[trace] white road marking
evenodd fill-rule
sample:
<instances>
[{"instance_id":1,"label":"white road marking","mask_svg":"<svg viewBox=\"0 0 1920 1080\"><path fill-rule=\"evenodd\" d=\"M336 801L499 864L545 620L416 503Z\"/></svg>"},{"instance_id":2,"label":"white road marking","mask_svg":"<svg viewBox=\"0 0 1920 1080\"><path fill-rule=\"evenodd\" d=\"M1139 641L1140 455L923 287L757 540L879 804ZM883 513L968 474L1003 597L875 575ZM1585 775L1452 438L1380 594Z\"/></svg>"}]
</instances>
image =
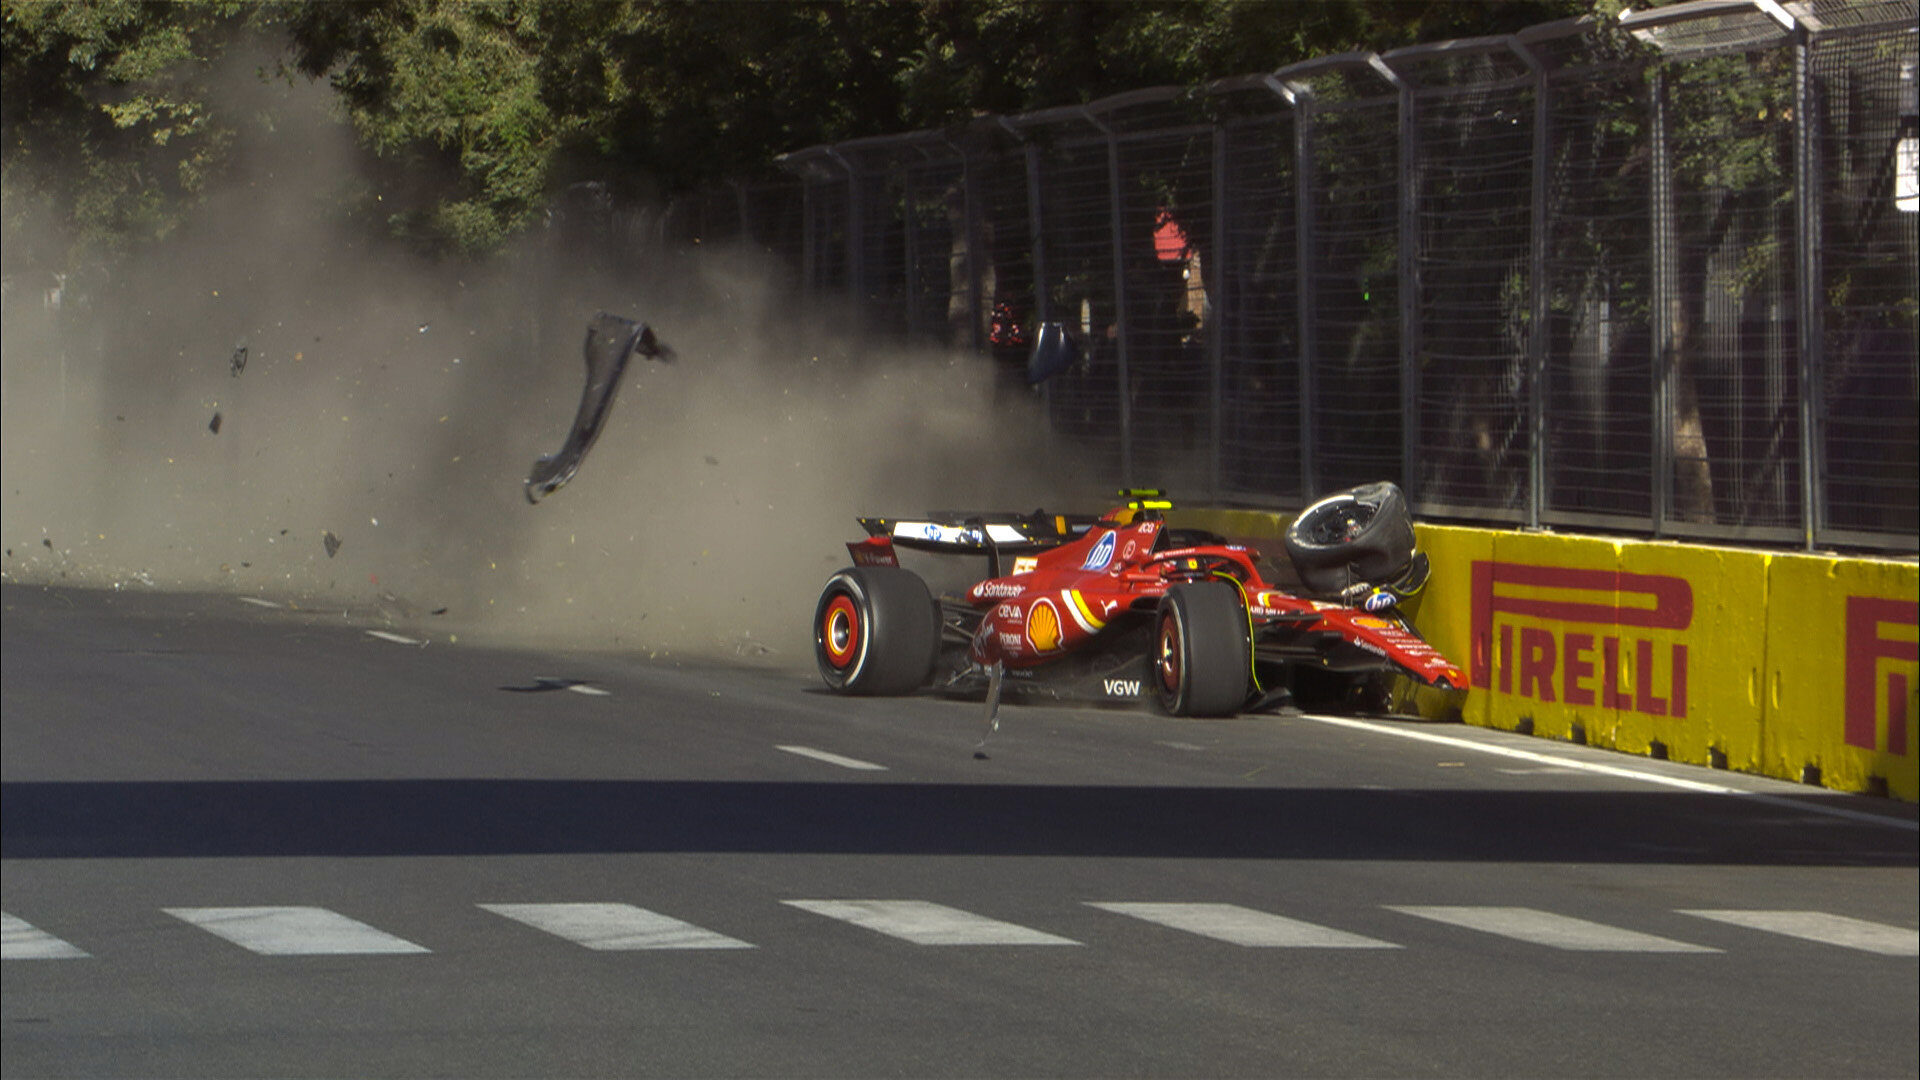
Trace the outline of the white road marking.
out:
<instances>
[{"instance_id":1,"label":"white road marking","mask_svg":"<svg viewBox=\"0 0 1920 1080\"><path fill-rule=\"evenodd\" d=\"M479 907L594 950L609 951L664 949L749 949L754 945L648 910L622 903L512 903L508 904L478 904Z\"/></svg>"},{"instance_id":2,"label":"white road marking","mask_svg":"<svg viewBox=\"0 0 1920 1080\"><path fill-rule=\"evenodd\" d=\"M260 598L244 596L240 596L235 598L241 602L257 606L275 609L279 609L283 606L276 602Z\"/></svg>"},{"instance_id":3,"label":"white road marking","mask_svg":"<svg viewBox=\"0 0 1920 1080\"><path fill-rule=\"evenodd\" d=\"M329 910L316 907L282 906L165 908L165 912L261 955L339 955L427 953L431 950Z\"/></svg>"},{"instance_id":4,"label":"white road marking","mask_svg":"<svg viewBox=\"0 0 1920 1080\"><path fill-rule=\"evenodd\" d=\"M0 912L0 960L87 958L89 954L75 946L40 929L13 915Z\"/></svg>"},{"instance_id":5,"label":"white road marking","mask_svg":"<svg viewBox=\"0 0 1920 1080\"><path fill-rule=\"evenodd\" d=\"M1075 941L930 902L908 900L787 900L785 904L920 945L1080 945Z\"/></svg>"},{"instance_id":6,"label":"white road marking","mask_svg":"<svg viewBox=\"0 0 1920 1080\"><path fill-rule=\"evenodd\" d=\"M1401 946L1363 936L1226 903L1163 903L1089 902L1089 906L1238 945L1250 947L1397 949Z\"/></svg>"},{"instance_id":7,"label":"white road marking","mask_svg":"<svg viewBox=\"0 0 1920 1080\"><path fill-rule=\"evenodd\" d=\"M1817 942L1886 955L1911 957L1920 955L1920 931L1816 911L1768 910L1711 910L1693 909L1681 913L1716 921Z\"/></svg>"},{"instance_id":8,"label":"white road marking","mask_svg":"<svg viewBox=\"0 0 1920 1080\"><path fill-rule=\"evenodd\" d=\"M1911 831L1920 832L1920 822L1759 793L1726 786L1625 767L1562 757L1430 732L1413 728L1340 717L1303 713L1299 719L1371 732L1531 762L1537 764L1647 782L1695 792L1736 796L1802 813L1835 816L1858 822Z\"/></svg>"},{"instance_id":9,"label":"white road marking","mask_svg":"<svg viewBox=\"0 0 1920 1080\"><path fill-rule=\"evenodd\" d=\"M1523 907L1473 906L1386 906L1388 910L1532 943L1573 951L1688 953L1716 953L1720 950Z\"/></svg>"},{"instance_id":10,"label":"white road marking","mask_svg":"<svg viewBox=\"0 0 1920 1080\"><path fill-rule=\"evenodd\" d=\"M804 746L792 745L777 745L775 749L854 770L873 771L887 771L886 766L860 760Z\"/></svg>"},{"instance_id":11,"label":"white road marking","mask_svg":"<svg viewBox=\"0 0 1920 1080\"><path fill-rule=\"evenodd\" d=\"M381 640L399 644L420 647L424 647L426 642L390 632L375 630L366 630L367 635Z\"/></svg>"}]
</instances>

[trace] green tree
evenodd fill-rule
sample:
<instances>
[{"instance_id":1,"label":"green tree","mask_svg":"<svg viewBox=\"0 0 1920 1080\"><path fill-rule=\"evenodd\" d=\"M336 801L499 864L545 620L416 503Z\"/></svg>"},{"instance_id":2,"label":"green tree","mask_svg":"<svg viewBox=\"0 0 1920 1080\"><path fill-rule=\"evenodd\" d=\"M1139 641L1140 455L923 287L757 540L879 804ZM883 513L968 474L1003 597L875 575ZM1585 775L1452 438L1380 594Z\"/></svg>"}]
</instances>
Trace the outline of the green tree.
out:
<instances>
[{"instance_id":1,"label":"green tree","mask_svg":"<svg viewBox=\"0 0 1920 1080\"><path fill-rule=\"evenodd\" d=\"M593 178L630 197L679 193L770 167L778 153L818 143L943 125L975 115L1086 101L1121 90L1271 69L1310 56L1444 36L1503 31L1572 12L1576 0L1460 4L1433 0L1340 0L1285 5L1258 0L865 0L762 3L737 0L373 0L354 4L315 0L66 0L0 0L5 12L5 148L9 217L47 211L76 225L89 243L110 247L165 235L193 205L226 157L233 129L205 94L205 77L224 50L250 31L284 47L292 70L331 82L360 138L376 157L374 180L391 229L426 243L469 254L494 249L535 218L556 189Z\"/></svg>"},{"instance_id":2,"label":"green tree","mask_svg":"<svg viewBox=\"0 0 1920 1080\"><path fill-rule=\"evenodd\" d=\"M58 267L168 235L197 206L227 158L234 131L208 104L208 79L219 59L243 36L260 28L270 13L227 0L186 0L176 3L105 0L85 4L0 0L0 130L4 130L0 175L6 194L4 212L10 238L23 236L17 226L33 216L69 223L77 252L30 245L18 253L9 239L9 267L30 264Z\"/></svg>"}]
</instances>

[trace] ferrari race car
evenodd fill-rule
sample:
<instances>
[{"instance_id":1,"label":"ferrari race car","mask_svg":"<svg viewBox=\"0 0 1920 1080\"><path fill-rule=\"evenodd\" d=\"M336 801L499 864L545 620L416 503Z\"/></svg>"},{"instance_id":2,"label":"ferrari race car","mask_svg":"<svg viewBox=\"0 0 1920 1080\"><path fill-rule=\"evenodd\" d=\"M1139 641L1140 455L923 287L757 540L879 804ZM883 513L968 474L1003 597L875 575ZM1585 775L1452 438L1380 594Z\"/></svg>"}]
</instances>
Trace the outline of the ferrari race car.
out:
<instances>
[{"instance_id":1,"label":"ferrari race car","mask_svg":"<svg viewBox=\"0 0 1920 1080\"><path fill-rule=\"evenodd\" d=\"M1222 716L1290 703L1312 689L1314 705L1382 709L1396 681L1464 691L1465 673L1420 637L1401 610L1427 581L1427 557L1417 551L1404 497L1393 484L1373 484L1323 499L1304 510L1288 528L1285 548L1303 587L1288 592L1261 575L1261 555L1212 533L1169 526L1163 512L1172 508L1157 491L1122 492L1128 502L1100 515L932 513L920 519L860 518L868 538L847 544L854 565L831 575L819 597L814 622L817 667L829 689L852 695L904 695L930 687L962 694L985 692L990 722L1003 693L1112 701L1153 699L1174 716ZM985 557L987 576L937 598L921 575L901 565L901 550Z\"/></svg>"}]
</instances>

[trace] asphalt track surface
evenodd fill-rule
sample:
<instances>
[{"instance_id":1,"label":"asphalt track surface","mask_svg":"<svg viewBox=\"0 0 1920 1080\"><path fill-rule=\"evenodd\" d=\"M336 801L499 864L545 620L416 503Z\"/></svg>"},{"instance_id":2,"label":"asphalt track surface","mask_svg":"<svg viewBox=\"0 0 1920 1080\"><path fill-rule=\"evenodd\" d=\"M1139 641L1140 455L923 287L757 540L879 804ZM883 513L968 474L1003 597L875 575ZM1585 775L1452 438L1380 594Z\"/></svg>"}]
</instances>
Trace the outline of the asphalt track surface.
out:
<instances>
[{"instance_id":1,"label":"asphalt track surface","mask_svg":"<svg viewBox=\"0 0 1920 1080\"><path fill-rule=\"evenodd\" d=\"M978 704L937 699L853 700L828 695L806 671L399 643L344 620L260 608L226 597L117 594L0 586L0 858L6 953L0 968L0 1066L7 1076L1910 1076L1920 1072L1919 878L1914 807L1447 724L1282 717L1184 722L1136 709L1010 706L981 756Z\"/></svg>"}]
</instances>

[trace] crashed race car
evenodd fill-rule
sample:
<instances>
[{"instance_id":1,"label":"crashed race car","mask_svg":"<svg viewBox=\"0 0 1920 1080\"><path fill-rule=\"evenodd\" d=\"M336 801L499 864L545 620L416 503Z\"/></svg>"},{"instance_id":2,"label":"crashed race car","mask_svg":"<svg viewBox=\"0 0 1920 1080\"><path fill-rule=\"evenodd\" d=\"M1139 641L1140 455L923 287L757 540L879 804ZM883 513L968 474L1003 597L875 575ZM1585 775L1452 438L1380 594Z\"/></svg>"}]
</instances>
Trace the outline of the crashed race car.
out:
<instances>
[{"instance_id":1,"label":"crashed race car","mask_svg":"<svg viewBox=\"0 0 1920 1080\"><path fill-rule=\"evenodd\" d=\"M1002 693L1085 700L1154 700L1173 716L1224 716L1294 703L1312 691L1312 706L1385 710L1394 687L1414 684L1464 692L1465 673L1418 635L1403 610L1429 576L1426 555L1417 552L1404 497L1393 484L1373 484L1319 500L1296 517L1286 535L1287 555L1302 585L1290 591L1264 576L1259 552L1206 531L1170 526L1164 512L1172 507L1157 491L1123 491L1126 503L1101 515L931 513L920 519L860 518L868 538L847 544L854 565L832 575L821 593L813 620L817 665L829 689L855 695L904 695L930 688L962 694L986 693L988 720L993 723ZM987 576L937 598L921 575L901 565L901 550L985 557Z\"/></svg>"}]
</instances>

